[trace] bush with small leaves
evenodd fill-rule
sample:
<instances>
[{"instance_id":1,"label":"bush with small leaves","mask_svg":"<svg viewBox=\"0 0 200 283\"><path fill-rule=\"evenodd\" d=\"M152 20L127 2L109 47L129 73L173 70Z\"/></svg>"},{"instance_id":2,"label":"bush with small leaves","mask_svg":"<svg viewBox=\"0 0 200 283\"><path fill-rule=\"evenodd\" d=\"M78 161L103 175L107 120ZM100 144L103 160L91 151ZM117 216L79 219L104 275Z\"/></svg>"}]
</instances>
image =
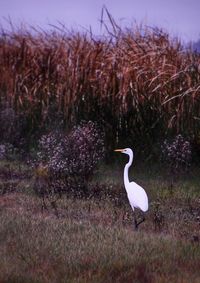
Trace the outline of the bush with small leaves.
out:
<instances>
[{"instance_id":1,"label":"bush with small leaves","mask_svg":"<svg viewBox=\"0 0 200 283\"><path fill-rule=\"evenodd\" d=\"M15 155L17 151L17 150L12 144L8 143L3 143L1 144L0 145L0 160L6 159L8 160L12 159Z\"/></svg>"},{"instance_id":2,"label":"bush with small leaves","mask_svg":"<svg viewBox=\"0 0 200 283\"><path fill-rule=\"evenodd\" d=\"M6 156L6 146L4 144L0 144L0 160L5 158Z\"/></svg>"},{"instance_id":3,"label":"bush with small leaves","mask_svg":"<svg viewBox=\"0 0 200 283\"><path fill-rule=\"evenodd\" d=\"M191 160L191 145L189 141L185 139L182 135L178 134L180 135L175 136L175 138L170 141L169 140L165 140L162 146L162 160L165 161L169 168L172 174L176 174L189 168Z\"/></svg>"},{"instance_id":4,"label":"bush with small leaves","mask_svg":"<svg viewBox=\"0 0 200 283\"><path fill-rule=\"evenodd\" d=\"M67 135L63 133L52 132L46 135L42 136L39 142L39 150L37 154L37 161L43 164L48 167L49 177L51 180L65 179L66 189L75 189L80 190L86 189L88 180L93 174L96 166L99 161L103 158L104 154L104 141L103 136L100 132L96 124L90 121L89 122L85 122L76 127L73 128L71 132Z\"/></svg>"}]
</instances>

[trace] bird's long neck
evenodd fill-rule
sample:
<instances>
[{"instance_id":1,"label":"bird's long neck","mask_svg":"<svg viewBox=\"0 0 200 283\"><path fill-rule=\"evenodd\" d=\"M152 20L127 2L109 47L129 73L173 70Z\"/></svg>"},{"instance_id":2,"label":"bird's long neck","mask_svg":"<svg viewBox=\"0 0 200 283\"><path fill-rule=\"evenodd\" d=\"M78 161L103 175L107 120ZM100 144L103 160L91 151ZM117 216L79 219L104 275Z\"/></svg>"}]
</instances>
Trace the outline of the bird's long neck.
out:
<instances>
[{"instance_id":1,"label":"bird's long neck","mask_svg":"<svg viewBox=\"0 0 200 283\"><path fill-rule=\"evenodd\" d=\"M129 162L125 165L124 172L124 181L125 187L130 183L129 180L128 173L130 165L131 166L133 159L133 154L129 155Z\"/></svg>"}]
</instances>

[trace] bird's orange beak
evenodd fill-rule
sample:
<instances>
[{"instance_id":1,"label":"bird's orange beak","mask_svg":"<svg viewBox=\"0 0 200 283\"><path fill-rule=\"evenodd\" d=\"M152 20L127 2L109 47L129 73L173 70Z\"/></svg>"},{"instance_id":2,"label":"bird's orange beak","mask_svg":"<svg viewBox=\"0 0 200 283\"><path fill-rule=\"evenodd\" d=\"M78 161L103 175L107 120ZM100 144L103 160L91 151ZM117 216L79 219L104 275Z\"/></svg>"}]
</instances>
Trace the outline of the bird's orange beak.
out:
<instances>
[{"instance_id":1,"label":"bird's orange beak","mask_svg":"<svg viewBox=\"0 0 200 283\"><path fill-rule=\"evenodd\" d=\"M116 149L113 151L118 152L122 152L124 150L122 149Z\"/></svg>"}]
</instances>

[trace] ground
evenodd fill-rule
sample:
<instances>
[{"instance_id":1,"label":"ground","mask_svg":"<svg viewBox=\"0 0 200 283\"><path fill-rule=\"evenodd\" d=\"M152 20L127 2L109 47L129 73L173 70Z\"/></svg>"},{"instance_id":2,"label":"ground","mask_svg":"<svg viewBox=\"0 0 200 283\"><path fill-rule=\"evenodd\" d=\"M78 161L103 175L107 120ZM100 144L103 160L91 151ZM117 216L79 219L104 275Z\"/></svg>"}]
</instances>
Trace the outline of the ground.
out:
<instances>
[{"instance_id":1,"label":"ground","mask_svg":"<svg viewBox=\"0 0 200 283\"><path fill-rule=\"evenodd\" d=\"M80 198L67 194L56 201L56 208L52 205L51 200L45 199L46 207L43 206L42 199L33 192L32 169L20 163L10 162L1 162L0 167L1 188L0 205L1 214L0 227L0 282L43 282L128 282L162 283L169 282L200 282L200 213L199 168L192 169L190 174L183 174L173 185L162 171L149 165L142 169L140 165L129 173L136 181L146 189L150 202L150 208L146 215L146 221L140 225L138 231L134 231L133 220L133 213L128 203L122 181L123 166L110 166L102 165L90 183L91 194Z\"/></svg>"}]
</instances>

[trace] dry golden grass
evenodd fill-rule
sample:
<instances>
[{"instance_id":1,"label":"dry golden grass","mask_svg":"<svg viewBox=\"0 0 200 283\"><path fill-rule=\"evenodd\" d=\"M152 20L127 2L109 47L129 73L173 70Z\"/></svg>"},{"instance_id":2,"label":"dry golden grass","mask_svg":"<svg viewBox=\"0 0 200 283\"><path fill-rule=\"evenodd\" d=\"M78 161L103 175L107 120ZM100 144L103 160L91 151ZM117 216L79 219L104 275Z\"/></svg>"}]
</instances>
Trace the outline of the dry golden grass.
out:
<instances>
[{"instance_id":1,"label":"dry golden grass","mask_svg":"<svg viewBox=\"0 0 200 283\"><path fill-rule=\"evenodd\" d=\"M109 15L114 32L108 32L108 36L98 40L91 34L81 34L58 29L48 33L41 31L17 31L7 34L2 32L0 39L0 73L1 106L7 104L18 111L22 111L28 115L33 127L37 124L44 125L50 118L51 112L61 113L69 126L78 120L89 117L98 120L103 120L106 126L112 126L114 139L117 135L117 132L129 128L134 132L134 128L141 132L150 131L160 123L166 128L171 128L178 132L192 133L194 135L199 135L200 91L200 55L189 50L184 50L179 40L170 38L168 34L160 30L140 27L124 31L120 29Z\"/></svg>"}]
</instances>

